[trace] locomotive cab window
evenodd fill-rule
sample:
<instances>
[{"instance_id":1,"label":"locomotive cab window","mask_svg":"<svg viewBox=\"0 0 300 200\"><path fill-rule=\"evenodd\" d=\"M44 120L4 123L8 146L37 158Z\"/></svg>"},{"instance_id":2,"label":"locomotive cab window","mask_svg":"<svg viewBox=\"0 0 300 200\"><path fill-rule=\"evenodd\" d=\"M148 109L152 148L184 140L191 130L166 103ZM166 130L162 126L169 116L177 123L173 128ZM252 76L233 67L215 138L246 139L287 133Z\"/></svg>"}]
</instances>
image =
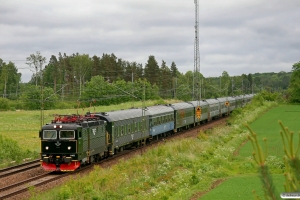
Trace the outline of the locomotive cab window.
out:
<instances>
[{"instance_id":1,"label":"locomotive cab window","mask_svg":"<svg viewBox=\"0 0 300 200\"><path fill-rule=\"evenodd\" d=\"M57 137L57 135L56 130L44 130L43 133L43 139L56 139Z\"/></svg>"},{"instance_id":2,"label":"locomotive cab window","mask_svg":"<svg viewBox=\"0 0 300 200\"><path fill-rule=\"evenodd\" d=\"M60 139L75 139L75 132L70 130L69 131L65 130L61 130L63 131L60 131L59 135Z\"/></svg>"}]
</instances>

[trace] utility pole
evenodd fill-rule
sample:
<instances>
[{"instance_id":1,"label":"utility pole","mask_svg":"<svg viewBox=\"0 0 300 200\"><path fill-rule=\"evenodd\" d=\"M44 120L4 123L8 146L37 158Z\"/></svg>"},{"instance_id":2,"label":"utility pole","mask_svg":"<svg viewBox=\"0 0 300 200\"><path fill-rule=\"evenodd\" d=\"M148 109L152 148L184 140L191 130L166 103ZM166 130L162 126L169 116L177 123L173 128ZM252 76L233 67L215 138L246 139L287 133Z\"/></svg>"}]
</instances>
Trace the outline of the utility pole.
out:
<instances>
[{"instance_id":1,"label":"utility pole","mask_svg":"<svg viewBox=\"0 0 300 200\"><path fill-rule=\"evenodd\" d=\"M195 6L195 33L194 52L194 68L193 87L193 100L201 101L201 88L200 71L200 60L199 41L199 28L198 24L199 18L199 14L198 10L199 10L198 0L194 0Z\"/></svg>"},{"instance_id":2,"label":"utility pole","mask_svg":"<svg viewBox=\"0 0 300 200\"><path fill-rule=\"evenodd\" d=\"M44 125L44 106L43 91L43 81L42 66L42 60L40 60L40 73L41 89L41 128L42 130L42 126Z\"/></svg>"},{"instance_id":3,"label":"utility pole","mask_svg":"<svg viewBox=\"0 0 300 200\"><path fill-rule=\"evenodd\" d=\"M234 80L232 76L232 96L234 96L234 92L233 94L234 88L234 81L233 83Z\"/></svg>"}]
</instances>

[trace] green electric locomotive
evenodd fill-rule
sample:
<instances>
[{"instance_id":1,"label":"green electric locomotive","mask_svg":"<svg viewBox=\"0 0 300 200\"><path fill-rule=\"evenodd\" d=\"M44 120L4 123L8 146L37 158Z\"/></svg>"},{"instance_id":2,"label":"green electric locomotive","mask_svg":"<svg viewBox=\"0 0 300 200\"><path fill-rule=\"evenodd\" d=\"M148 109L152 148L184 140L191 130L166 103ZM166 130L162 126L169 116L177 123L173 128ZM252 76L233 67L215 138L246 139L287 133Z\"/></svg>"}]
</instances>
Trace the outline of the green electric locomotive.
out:
<instances>
[{"instance_id":1,"label":"green electric locomotive","mask_svg":"<svg viewBox=\"0 0 300 200\"><path fill-rule=\"evenodd\" d=\"M87 163L96 162L107 155L110 142L109 137L106 131L106 121L100 119L92 115L81 116L79 115L62 115L57 117L50 123L43 126L40 132L41 144L41 164L44 169L48 171L74 171L82 165Z\"/></svg>"}]
</instances>

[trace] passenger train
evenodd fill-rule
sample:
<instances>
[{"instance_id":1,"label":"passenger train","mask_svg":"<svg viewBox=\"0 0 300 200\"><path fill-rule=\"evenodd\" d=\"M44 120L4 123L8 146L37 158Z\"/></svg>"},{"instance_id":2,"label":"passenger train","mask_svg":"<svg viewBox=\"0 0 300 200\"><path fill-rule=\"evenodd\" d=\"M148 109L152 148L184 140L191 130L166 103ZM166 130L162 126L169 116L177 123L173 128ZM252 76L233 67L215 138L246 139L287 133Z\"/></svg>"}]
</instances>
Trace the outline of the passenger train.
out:
<instances>
[{"instance_id":1,"label":"passenger train","mask_svg":"<svg viewBox=\"0 0 300 200\"><path fill-rule=\"evenodd\" d=\"M48 171L73 171L85 164L96 162L102 159L113 155L126 149L137 147L162 137L202 124L229 114L235 109L242 107L251 101L254 95L241 95L243 96L217 98L198 101L184 102L162 105L157 105L144 108L136 108L107 112L102 112L88 113L84 116L78 115L64 115L58 116L50 123L44 125L40 131L41 147L41 166Z\"/></svg>"}]
</instances>

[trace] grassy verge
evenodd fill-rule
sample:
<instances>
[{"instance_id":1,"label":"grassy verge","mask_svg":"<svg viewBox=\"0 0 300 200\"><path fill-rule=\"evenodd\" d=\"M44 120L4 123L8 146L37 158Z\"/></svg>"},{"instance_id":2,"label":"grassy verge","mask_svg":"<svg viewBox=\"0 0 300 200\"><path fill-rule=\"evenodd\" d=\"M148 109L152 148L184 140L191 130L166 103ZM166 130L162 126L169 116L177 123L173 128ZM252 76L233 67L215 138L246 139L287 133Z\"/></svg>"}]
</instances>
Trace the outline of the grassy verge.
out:
<instances>
[{"instance_id":1,"label":"grassy verge","mask_svg":"<svg viewBox=\"0 0 300 200\"><path fill-rule=\"evenodd\" d=\"M108 169L103 169L98 167L86 177L82 178L77 177L67 182L61 186L41 195L33 193L34 195L33 199L140 199L188 199L193 198L195 194L208 190L214 181L234 176L238 174L255 173L255 169L248 160L240 156L236 156L232 153L237 150L242 142L246 140L248 133L242 124L246 122L251 123L262 113L274 105L274 103L268 102L261 106L249 106L243 112L237 111L234 118L230 122L231 126L227 126L222 128L217 128L208 132L200 133L197 139L193 138L181 140L169 140L164 144L158 147L132 159L122 162Z\"/></svg>"},{"instance_id":2,"label":"grassy verge","mask_svg":"<svg viewBox=\"0 0 300 200\"><path fill-rule=\"evenodd\" d=\"M34 158L36 155L36 153L32 151L28 150L24 150L21 148L20 147L17 142L11 139L4 137L1 134L0 137L0 168L2 168L17 164L18 164L24 161L25 160Z\"/></svg>"}]
</instances>

